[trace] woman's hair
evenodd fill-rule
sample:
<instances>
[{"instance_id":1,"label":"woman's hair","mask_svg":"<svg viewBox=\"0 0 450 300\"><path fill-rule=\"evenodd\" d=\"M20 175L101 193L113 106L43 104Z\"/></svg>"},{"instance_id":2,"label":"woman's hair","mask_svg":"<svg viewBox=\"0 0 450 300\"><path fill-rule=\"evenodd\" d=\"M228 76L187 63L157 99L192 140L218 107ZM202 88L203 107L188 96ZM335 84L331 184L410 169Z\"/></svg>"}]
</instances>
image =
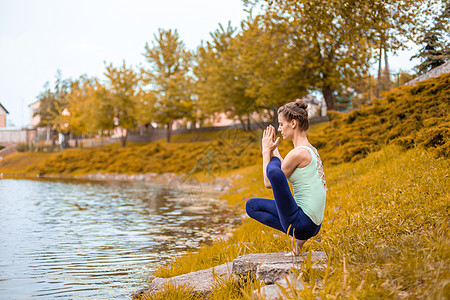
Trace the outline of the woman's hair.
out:
<instances>
[{"instance_id":1,"label":"woman's hair","mask_svg":"<svg viewBox=\"0 0 450 300\"><path fill-rule=\"evenodd\" d=\"M305 131L309 130L309 122L308 113L306 109L309 105L301 99L297 99L294 101L286 104L282 106L278 109L278 114L282 114L286 120L290 121L294 119L298 122L300 130Z\"/></svg>"}]
</instances>

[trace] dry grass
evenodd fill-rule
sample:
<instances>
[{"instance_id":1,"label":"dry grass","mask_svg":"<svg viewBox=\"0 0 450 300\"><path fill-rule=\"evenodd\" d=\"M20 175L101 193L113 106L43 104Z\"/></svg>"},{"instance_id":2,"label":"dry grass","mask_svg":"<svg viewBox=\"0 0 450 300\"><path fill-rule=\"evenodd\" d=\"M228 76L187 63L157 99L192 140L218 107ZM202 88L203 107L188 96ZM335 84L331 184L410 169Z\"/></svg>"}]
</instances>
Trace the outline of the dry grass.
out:
<instances>
[{"instance_id":1,"label":"dry grass","mask_svg":"<svg viewBox=\"0 0 450 300\"><path fill-rule=\"evenodd\" d=\"M301 299L330 298L442 298L450 292L450 238L448 230L450 201L449 180L450 160L446 158L436 158L429 152L419 149L405 151L394 144L358 162L333 166L326 169L329 187L325 217L321 232L305 245L308 251L326 251L329 257L330 274L313 274L324 281L320 284L312 285L310 270L302 270L307 289L291 292L286 291L285 298ZM245 219L243 225L235 231L229 240L217 242L210 247L204 247L197 252L178 257L174 261L162 266L155 272L156 276L169 277L218 265L231 260L240 255L258 252L288 251L289 240L284 235L249 219ZM269 195L271 191L261 191L262 180L253 180L259 171L255 166L237 171L242 177L235 181L235 192L225 197L242 207L248 197ZM244 294L237 298L245 298Z\"/></svg>"}]
</instances>

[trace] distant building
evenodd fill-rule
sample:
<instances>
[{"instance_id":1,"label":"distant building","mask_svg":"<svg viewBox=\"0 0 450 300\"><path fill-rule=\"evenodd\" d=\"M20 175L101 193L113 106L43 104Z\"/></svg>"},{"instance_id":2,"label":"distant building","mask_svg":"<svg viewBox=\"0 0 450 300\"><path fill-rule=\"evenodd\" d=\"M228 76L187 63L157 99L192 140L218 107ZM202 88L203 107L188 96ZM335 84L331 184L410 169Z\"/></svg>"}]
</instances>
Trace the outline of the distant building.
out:
<instances>
[{"instance_id":1,"label":"distant building","mask_svg":"<svg viewBox=\"0 0 450 300\"><path fill-rule=\"evenodd\" d=\"M39 111L38 110L40 105L40 100L36 100L38 101L33 102L28 105L29 109L30 117L30 126L34 128L36 128L40 121L40 116L35 114Z\"/></svg>"},{"instance_id":2,"label":"distant building","mask_svg":"<svg viewBox=\"0 0 450 300\"><path fill-rule=\"evenodd\" d=\"M4 106L0 103L0 128L5 128L6 126L6 115L9 114L9 113Z\"/></svg>"},{"instance_id":3,"label":"distant building","mask_svg":"<svg viewBox=\"0 0 450 300\"><path fill-rule=\"evenodd\" d=\"M40 117L37 113L39 109L40 105L40 100L38 100L33 102L28 105L29 110L30 124L31 129L34 129L35 133L35 136L33 136L33 141L49 141L51 137L51 132L50 128L46 127L38 127L38 126L40 122Z\"/></svg>"}]
</instances>

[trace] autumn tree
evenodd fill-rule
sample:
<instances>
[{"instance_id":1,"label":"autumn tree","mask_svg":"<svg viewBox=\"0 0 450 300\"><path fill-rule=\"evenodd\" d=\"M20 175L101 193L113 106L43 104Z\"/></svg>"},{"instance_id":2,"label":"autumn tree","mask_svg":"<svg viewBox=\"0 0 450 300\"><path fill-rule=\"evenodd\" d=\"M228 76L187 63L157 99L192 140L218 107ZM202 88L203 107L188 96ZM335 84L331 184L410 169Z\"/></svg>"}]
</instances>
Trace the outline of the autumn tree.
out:
<instances>
[{"instance_id":1,"label":"autumn tree","mask_svg":"<svg viewBox=\"0 0 450 300\"><path fill-rule=\"evenodd\" d=\"M250 123L250 114L255 111L255 97L248 95L247 91L248 87L248 81L246 77L246 70L242 63L242 54L236 42L236 35L237 29L232 27L230 23L225 29L220 23L219 29L211 33L212 41L200 46L197 51L197 59L194 71L197 80L196 87L196 93L198 96L198 102L201 110L211 115L218 112L222 112L226 113L228 118L232 119L236 117L240 122L244 129L249 129Z\"/></svg>"},{"instance_id":2,"label":"autumn tree","mask_svg":"<svg viewBox=\"0 0 450 300\"><path fill-rule=\"evenodd\" d=\"M71 92L72 83L72 79L63 79L61 71L57 70L56 78L53 89L51 88L48 82L44 86L44 91L39 94L37 98L40 102L40 104L36 114L40 116L40 120L39 127L48 127L54 132L62 133L64 136L63 147L68 146L68 137L70 132L68 127L67 118L68 113L67 106L67 95ZM53 139L53 143L55 143L55 139Z\"/></svg>"},{"instance_id":3,"label":"autumn tree","mask_svg":"<svg viewBox=\"0 0 450 300\"><path fill-rule=\"evenodd\" d=\"M425 29L418 39L418 43L424 46L420 49L419 53L411 58L419 58L422 62L415 67L419 75L427 72L436 67L441 65L450 60L450 2L446 0L443 4L441 13L436 15L433 21L434 25L429 28Z\"/></svg>"},{"instance_id":4,"label":"autumn tree","mask_svg":"<svg viewBox=\"0 0 450 300\"><path fill-rule=\"evenodd\" d=\"M309 81L313 83L309 89L321 90L329 110L335 108L335 97L345 90L353 79L367 73L371 58L375 56L373 50L379 48L394 51L403 47L405 40L409 39L414 32L414 26L418 23L417 8L435 0L394 0L336 1L304 0L280 0L276 1L262 0L245 0L246 5L254 8L258 3L263 11L263 16L268 22L273 21L286 23L295 34L295 38L309 45L302 50L302 57L305 62L304 67L309 68ZM285 43L293 43L291 38ZM423 16L427 14L419 14Z\"/></svg>"},{"instance_id":5,"label":"autumn tree","mask_svg":"<svg viewBox=\"0 0 450 300\"><path fill-rule=\"evenodd\" d=\"M107 89L102 89L97 92L102 94L102 103L99 110L104 115L108 117L99 124L105 129L113 129L117 128L121 130L121 142L123 147L126 146L128 134L128 130L136 128L137 124L135 107L140 79L139 75L131 68L127 67L124 61L121 67L115 67L111 64L107 65L105 75L107 79Z\"/></svg>"},{"instance_id":6,"label":"autumn tree","mask_svg":"<svg viewBox=\"0 0 450 300\"><path fill-rule=\"evenodd\" d=\"M90 78L85 75L73 81L70 93L67 96L67 109L69 113L67 116L67 122L69 125L70 132L76 136L76 145L78 142L78 136L97 134L103 130L105 121L103 119L108 117L102 108L104 104L103 101L105 93L103 92L104 88L98 81L97 78ZM110 129L114 129L112 125Z\"/></svg>"},{"instance_id":7,"label":"autumn tree","mask_svg":"<svg viewBox=\"0 0 450 300\"><path fill-rule=\"evenodd\" d=\"M145 49L144 55L151 68L144 71L146 81L150 84L150 89L154 91L152 119L156 122L161 124L165 124L167 131L167 141L170 142L171 134L171 128L174 120L181 119L192 115L193 111L192 86L191 70L192 54L185 47L176 30L167 30L159 29L158 34L154 34L154 40L151 48L147 42Z\"/></svg>"},{"instance_id":8,"label":"autumn tree","mask_svg":"<svg viewBox=\"0 0 450 300\"><path fill-rule=\"evenodd\" d=\"M263 107L268 109L269 116L276 119L276 112L279 107L287 102L306 95L312 84L307 59L303 54L311 46L303 40L296 37L296 33L290 25L282 19L258 16L254 18L249 18L241 23L241 33L236 37L235 41L240 57L241 70L245 70L246 95L255 98L256 106L259 110Z\"/></svg>"}]
</instances>

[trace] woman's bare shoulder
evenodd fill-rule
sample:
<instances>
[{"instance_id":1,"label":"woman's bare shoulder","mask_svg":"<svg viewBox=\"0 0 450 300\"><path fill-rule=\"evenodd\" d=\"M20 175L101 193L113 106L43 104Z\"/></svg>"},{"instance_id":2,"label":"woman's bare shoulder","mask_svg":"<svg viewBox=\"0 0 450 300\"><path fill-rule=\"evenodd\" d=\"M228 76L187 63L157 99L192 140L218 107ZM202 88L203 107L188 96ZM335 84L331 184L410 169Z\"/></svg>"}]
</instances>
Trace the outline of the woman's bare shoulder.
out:
<instances>
[{"instance_id":1,"label":"woman's bare shoulder","mask_svg":"<svg viewBox=\"0 0 450 300\"><path fill-rule=\"evenodd\" d=\"M295 148L290 151L286 156L285 159L289 159L289 160L298 162L299 165L301 165L305 163L305 161L307 165L311 160L312 159L311 156L310 152L305 148L301 147L297 148Z\"/></svg>"}]
</instances>

